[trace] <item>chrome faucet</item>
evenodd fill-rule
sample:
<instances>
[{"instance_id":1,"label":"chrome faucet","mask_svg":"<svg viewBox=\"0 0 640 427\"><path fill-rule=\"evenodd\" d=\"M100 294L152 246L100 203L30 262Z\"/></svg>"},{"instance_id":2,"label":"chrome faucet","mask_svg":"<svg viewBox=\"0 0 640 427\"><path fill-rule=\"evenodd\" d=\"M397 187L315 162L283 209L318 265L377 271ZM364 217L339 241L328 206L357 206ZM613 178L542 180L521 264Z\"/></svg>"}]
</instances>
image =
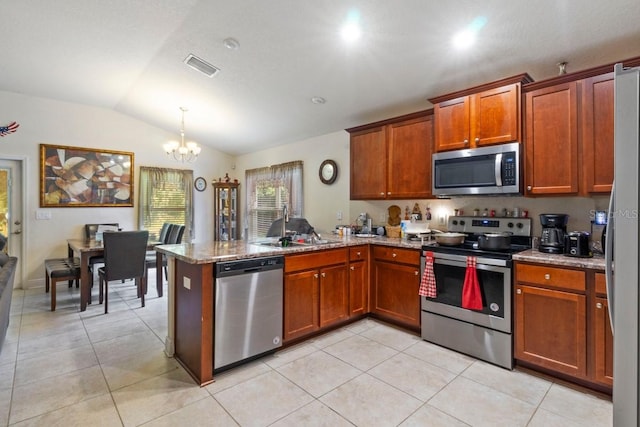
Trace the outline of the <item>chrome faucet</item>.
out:
<instances>
[{"instance_id":1,"label":"chrome faucet","mask_svg":"<svg viewBox=\"0 0 640 427\"><path fill-rule=\"evenodd\" d=\"M286 237L286 224L289 220L289 218L288 209L286 204L283 205L282 220L282 224L281 237Z\"/></svg>"}]
</instances>

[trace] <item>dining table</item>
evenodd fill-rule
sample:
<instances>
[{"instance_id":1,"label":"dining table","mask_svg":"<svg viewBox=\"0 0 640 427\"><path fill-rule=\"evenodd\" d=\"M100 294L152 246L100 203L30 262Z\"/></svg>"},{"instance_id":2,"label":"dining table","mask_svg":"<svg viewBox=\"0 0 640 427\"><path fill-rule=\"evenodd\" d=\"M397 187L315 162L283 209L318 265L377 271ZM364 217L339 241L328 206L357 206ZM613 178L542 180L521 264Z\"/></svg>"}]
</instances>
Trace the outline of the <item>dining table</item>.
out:
<instances>
[{"instance_id":1,"label":"dining table","mask_svg":"<svg viewBox=\"0 0 640 427\"><path fill-rule=\"evenodd\" d=\"M78 253L80 260L80 311L86 311L87 304L91 304L91 285L92 281L89 275L93 273L89 270L89 261L91 257L97 257L104 256L104 246L102 241L93 239L67 239L68 249L68 256L73 257ZM158 292L158 296L162 296L162 276L163 260L161 254L156 254L156 267L157 271L156 278L156 287ZM149 241L147 245L147 250L152 250L158 245L163 243L159 241Z\"/></svg>"}]
</instances>

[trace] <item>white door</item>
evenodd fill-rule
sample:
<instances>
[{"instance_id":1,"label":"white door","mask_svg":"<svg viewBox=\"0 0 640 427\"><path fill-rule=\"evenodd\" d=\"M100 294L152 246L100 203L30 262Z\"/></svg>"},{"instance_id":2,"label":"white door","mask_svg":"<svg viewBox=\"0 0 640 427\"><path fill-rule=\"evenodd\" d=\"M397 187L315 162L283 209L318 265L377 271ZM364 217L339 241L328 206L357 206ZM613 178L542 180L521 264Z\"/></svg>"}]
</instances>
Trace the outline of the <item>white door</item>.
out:
<instances>
[{"instance_id":1,"label":"white door","mask_svg":"<svg viewBox=\"0 0 640 427\"><path fill-rule=\"evenodd\" d=\"M22 177L22 161L18 160L0 159L0 232L7 240L5 247L1 250L6 252L10 255L18 257L18 265L16 269L14 286L19 288L22 287L22 269L21 260L23 241L23 200Z\"/></svg>"}]
</instances>

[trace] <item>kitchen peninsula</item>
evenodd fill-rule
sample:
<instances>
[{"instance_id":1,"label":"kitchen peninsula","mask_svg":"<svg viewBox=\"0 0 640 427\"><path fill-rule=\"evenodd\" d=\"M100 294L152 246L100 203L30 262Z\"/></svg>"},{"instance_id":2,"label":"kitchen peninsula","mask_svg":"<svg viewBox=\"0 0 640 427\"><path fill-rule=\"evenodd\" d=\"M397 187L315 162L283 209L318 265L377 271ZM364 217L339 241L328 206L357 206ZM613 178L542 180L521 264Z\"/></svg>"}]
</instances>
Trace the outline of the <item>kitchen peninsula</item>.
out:
<instances>
[{"instance_id":1,"label":"kitchen peninsula","mask_svg":"<svg viewBox=\"0 0 640 427\"><path fill-rule=\"evenodd\" d=\"M368 259L368 249L370 244L385 246L415 255L411 276L415 276L410 292L416 296L415 307L417 318L419 307L419 299L417 293L419 283L419 250L423 244L419 241L410 241L402 239L381 237L365 238L349 236L319 244L298 245L282 248L241 241L218 241L192 244L162 245L154 248L168 258L168 330L165 342L165 351L168 356L174 356L200 385L205 385L213 381L213 366L214 296L215 264L219 262L279 255L285 255L285 270L288 258L301 254L327 253L332 254L344 251L343 265L345 269L351 255ZM362 310L357 316L365 315L368 310ZM367 267L365 278L369 277Z\"/></svg>"}]
</instances>

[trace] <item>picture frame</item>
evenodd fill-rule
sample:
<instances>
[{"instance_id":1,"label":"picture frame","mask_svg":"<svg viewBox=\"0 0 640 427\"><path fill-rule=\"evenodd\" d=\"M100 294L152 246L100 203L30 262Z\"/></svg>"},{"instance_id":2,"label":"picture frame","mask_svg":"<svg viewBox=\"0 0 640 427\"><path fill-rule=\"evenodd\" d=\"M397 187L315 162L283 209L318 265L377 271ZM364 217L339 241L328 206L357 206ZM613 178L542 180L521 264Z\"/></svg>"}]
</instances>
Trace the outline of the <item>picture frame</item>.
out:
<instances>
[{"instance_id":1,"label":"picture frame","mask_svg":"<svg viewBox=\"0 0 640 427\"><path fill-rule=\"evenodd\" d=\"M40 207L133 207L134 193L134 153L128 152L56 145L40 144Z\"/></svg>"}]
</instances>

